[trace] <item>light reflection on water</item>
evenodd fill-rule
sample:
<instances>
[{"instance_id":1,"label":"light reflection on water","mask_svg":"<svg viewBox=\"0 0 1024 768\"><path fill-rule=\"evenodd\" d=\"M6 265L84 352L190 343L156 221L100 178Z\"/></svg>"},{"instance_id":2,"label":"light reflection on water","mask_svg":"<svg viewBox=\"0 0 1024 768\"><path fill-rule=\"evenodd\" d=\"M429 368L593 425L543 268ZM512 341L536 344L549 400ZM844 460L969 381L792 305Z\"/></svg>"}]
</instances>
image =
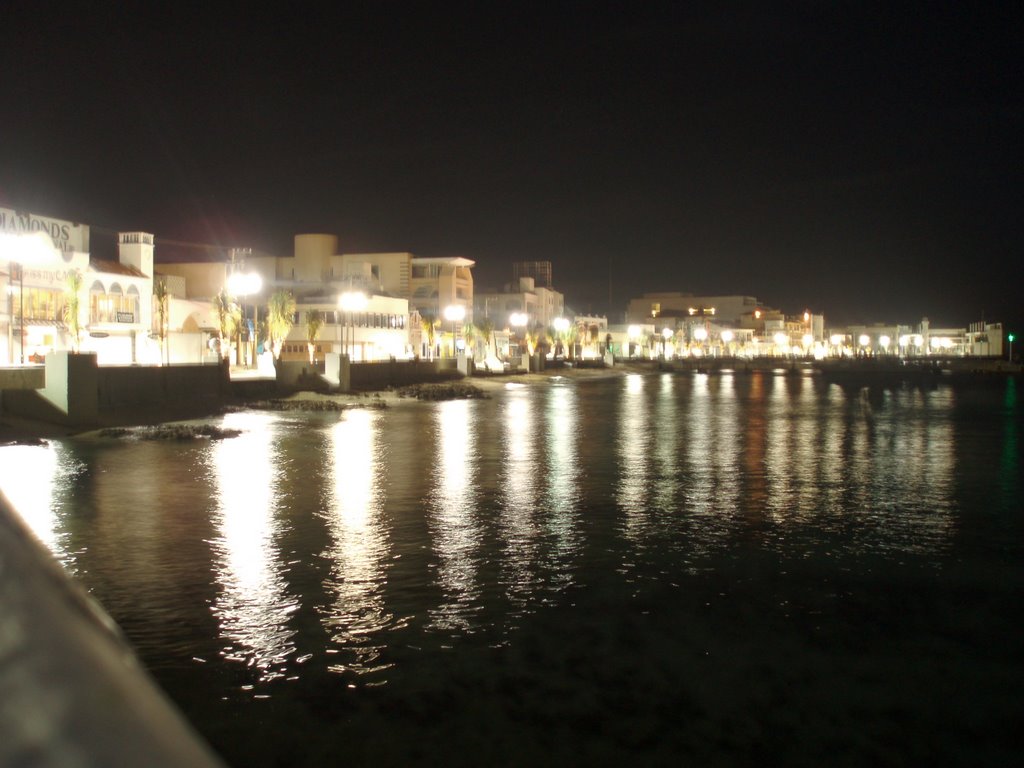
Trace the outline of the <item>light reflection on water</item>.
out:
<instances>
[{"instance_id":1,"label":"light reflection on water","mask_svg":"<svg viewBox=\"0 0 1024 768\"><path fill-rule=\"evenodd\" d=\"M470 411L471 403L465 400L442 402L436 409L437 470L432 479L432 490L428 501L434 552L438 559L437 578L442 594L442 602L430 611L434 626L439 630L469 631L472 626L472 615L481 608L481 586L479 581L481 530L473 500L473 485L476 480L477 453L472 433L474 426Z\"/></svg>"},{"instance_id":2,"label":"light reflection on water","mask_svg":"<svg viewBox=\"0 0 1024 768\"><path fill-rule=\"evenodd\" d=\"M62 520L68 489L73 486L75 476L81 472L82 466L59 441L51 441L42 446L14 445L0 449L0 489L31 531L66 569L75 572L75 557L70 545L70 536Z\"/></svg>"},{"instance_id":3,"label":"light reflection on water","mask_svg":"<svg viewBox=\"0 0 1024 768\"><path fill-rule=\"evenodd\" d=\"M215 578L220 590L213 606L213 613L218 618L225 659L244 662L257 671L259 681L267 681L282 676L287 659L295 650L294 640L296 632L289 624L289 615L298 608L298 597L291 593L278 545L282 527L278 514L278 499L282 492L282 469L278 460L278 447L272 427L275 417L271 414L239 413L225 416L224 427L243 430L238 438L213 442L210 449L211 477L218 505L214 513L217 534L212 542Z\"/></svg>"},{"instance_id":4,"label":"light reflection on water","mask_svg":"<svg viewBox=\"0 0 1024 768\"><path fill-rule=\"evenodd\" d=\"M351 410L331 430L326 460L329 471L328 507L321 513L327 524L329 543L323 555L330 561L330 574L324 586L332 601L322 612L331 642L343 652L341 660L330 664L329 671L340 672L349 669L358 673L378 672L388 667L378 662L384 645L381 633L392 623L393 617L386 605L383 592L386 582L385 567L389 554L388 536L382 518L386 499L382 482L384 475L377 411Z\"/></svg>"},{"instance_id":5,"label":"light reflection on water","mask_svg":"<svg viewBox=\"0 0 1024 768\"><path fill-rule=\"evenodd\" d=\"M528 389L510 390L503 404L503 452L498 495L498 529L501 551L499 581L511 606L508 618L513 625L520 616L530 611L530 602L535 596L539 580L536 570L539 529L537 504L539 487L543 477L541 458L539 451L540 437L534 412L535 400Z\"/></svg>"}]
</instances>

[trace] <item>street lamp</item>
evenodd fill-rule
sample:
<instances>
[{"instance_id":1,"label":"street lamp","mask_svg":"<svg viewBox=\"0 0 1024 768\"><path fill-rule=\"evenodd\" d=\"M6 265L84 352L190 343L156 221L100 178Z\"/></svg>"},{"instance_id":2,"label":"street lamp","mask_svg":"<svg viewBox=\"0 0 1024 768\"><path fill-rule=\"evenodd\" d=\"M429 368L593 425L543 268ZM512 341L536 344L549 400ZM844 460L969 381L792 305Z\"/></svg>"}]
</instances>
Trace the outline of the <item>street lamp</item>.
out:
<instances>
[{"instance_id":1,"label":"street lamp","mask_svg":"<svg viewBox=\"0 0 1024 768\"><path fill-rule=\"evenodd\" d=\"M1011 364L1013 361L1013 357L1012 353L1013 343L1015 340L1015 333L1008 333L1009 351L1009 355L1008 359Z\"/></svg>"},{"instance_id":2,"label":"street lamp","mask_svg":"<svg viewBox=\"0 0 1024 768\"><path fill-rule=\"evenodd\" d=\"M20 359L22 365L25 361L24 294L24 267L42 264L52 260L54 249L51 239L44 233L36 232L26 235L0 234L0 253L11 263L10 274L14 274L14 265L18 266L17 272L19 281L19 313Z\"/></svg>"},{"instance_id":3,"label":"street lamp","mask_svg":"<svg viewBox=\"0 0 1024 768\"><path fill-rule=\"evenodd\" d=\"M343 333L342 354L347 357L349 354L349 342L351 342L352 351L354 352L354 325L351 321L351 316L353 312L359 311L365 308L368 302L367 296L362 291L345 291L339 298L339 306L346 314L346 322L343 326ZM345 328L349 329L347 341L344 337Z\"/></svg>"},{"instance_id":4,"label":"street lamp","mask_svg":"<svg viewBox=\"0 0 1024 768\"><path fill-rule=\"evenodd\" d=\"M452 325L452 335L453 339L452 346L453 357L455 356L456 350L456 323L461 322L465 317L466 311L464 306L452 304L446 307L444 311L444 316Z\"/></svg>"},{"instance_id":5,"label":"street lamp","mask_svg":"<svg viewBox=\"0 0 1024 768\"><path fill-rule=\"evenodd\" d=\"M228 277L227 287L230 294L242 298L246 296L253 296L253 323L250 333L250 367L255 368L256 364L255 354L256 350L256 336L258 324L258 305L255 297L262 290L262 278L257 272L246 273L236 272Z\"/></svg>"},{"instance_id":6,"label":"street lamp","mask_svg":"<svg viewBox=\"0 0 1024 768\"><path fill-rule=\"evenodd\" d=\"M789 347L789 336L784 332L780 331L775 333L773 339L777 348L781 349L783 355L787 354Z\"/></svg>"}]
</instances>

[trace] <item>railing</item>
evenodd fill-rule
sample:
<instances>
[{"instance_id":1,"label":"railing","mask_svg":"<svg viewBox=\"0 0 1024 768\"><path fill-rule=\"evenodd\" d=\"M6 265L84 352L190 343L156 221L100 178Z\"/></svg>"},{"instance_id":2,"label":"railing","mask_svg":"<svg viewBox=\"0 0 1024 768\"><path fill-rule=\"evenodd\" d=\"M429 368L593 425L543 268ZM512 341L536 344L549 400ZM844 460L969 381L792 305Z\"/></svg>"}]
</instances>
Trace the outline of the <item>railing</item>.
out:
<instances>
[{"instance_id":1,"label":"railing","mask_svg":"<svg viewBox=\"0 0 1024 768\"><path fill-rule=\"evenodd\" d=\"M0 697L4 713L0 720L0 766L132 766L216 768L218 760L146 675L109 617L53 560L0 495Z\"/></svg>"}]
</instances>

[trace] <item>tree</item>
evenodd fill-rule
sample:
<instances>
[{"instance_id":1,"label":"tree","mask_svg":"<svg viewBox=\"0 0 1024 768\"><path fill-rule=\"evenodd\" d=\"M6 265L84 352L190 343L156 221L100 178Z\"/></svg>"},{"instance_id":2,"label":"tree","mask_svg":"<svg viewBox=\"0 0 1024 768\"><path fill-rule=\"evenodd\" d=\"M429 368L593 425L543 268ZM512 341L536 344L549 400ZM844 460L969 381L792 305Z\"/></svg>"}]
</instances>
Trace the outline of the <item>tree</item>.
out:
<instances>
[{"instance_id":1,"label":"tree","mask_svg":"<svg viewBox=\"0 0 1024 768\"><path fill-rule=\"evenodd\" d=\"M430 352L429 359L434 359L435 332L441 321L435 319L433 315L427 314L421 317L421 322L423 330L426 334Z\"/></svg>"},{"instance_id":2,"label":"tree","mask_svg":"<svg viewBox=\"0 0 1024 768\"><path fill-rule=\"evenodd\" d=\"M80 321L80 292L83 280L81 273L77 269L68 273L65 284L63 315L63 320L66 326L71 341L72 351L77 353L79 349L81 328Z\"/></svg>"},{"instance_id":3,"label":"tree","mask_svg":"<svg viewBox=\"0 0 1024 768\"><path fill-rule=\"evenodd\" d=\"M528 353L531 358L534 355L541 339L542 329L539 325L526 330L524 334Z\"/></svg>"},{"instance_id":4,"label":"tree","mask_svg":"<svg viewBox=\"0 0 1024 768\"><path fill-rule=\"evenodd\" d=\"M294 324L294 318L296 310L296 302L292 292L284 290L279 290L271 295L268 304L267 329L271 350L275 363L279 360L283 344Z\"/></svg>"},{"instance_id":5,"label":"tree","mask_svg":"<svg viewBox=\"0 0 1024 768\"><path fill-rule=\"evenodd\" d=\"M222 356L228 359L230 352L230 340L234 336L237 326L238 308L233 299L228 293L226 289L222 289L214 298L214 304L218 319L220 350Z\"/></svg>"},{"instance_id":6,"label":"tree","mask_svg":"<svg viewBox=\"0 0 1024 768\"><path fill-rule=\"evenodd\" d=\"M493 321L489 318L485 318L478 324L478 332L482 335L485 348L485 358L490 357L491 351L491 345L494 327Z\"/></svg>"},{"instance_id":7,"label":"tree","mask_svg":"<svg viewBox=\"0 0 1024 768\"><path fill-rule=\"evenodd\" d=\"M305 320L309 358L311 365L315 364L315 349L317 340L323 323L323 319L319 310L311 309L305 313Z\"/></svg>"},{"instance_id":8,"label":"tree","mask_svg":"<svg viewBox=\"0 0 1024 768\"><path fill-rule=\"evenodd\" d=\"M158 326L157 333L161 348L161 363L169 363L169 352L167 348L169 313L169 291L164 277L158 277L154 282L153 288L156 307Z\"/></svg>"},{"instance_id":9,"label":"tree","mask_svg":"<svg viewBox=\"0 0 1024 768\"><path fill-rule=\"evenodd\" d=\"M479 330L475 324L471 322L467 322L463 324L462 331L467 350L475 357L480 334Z\"/></svg>"}]
</instances>

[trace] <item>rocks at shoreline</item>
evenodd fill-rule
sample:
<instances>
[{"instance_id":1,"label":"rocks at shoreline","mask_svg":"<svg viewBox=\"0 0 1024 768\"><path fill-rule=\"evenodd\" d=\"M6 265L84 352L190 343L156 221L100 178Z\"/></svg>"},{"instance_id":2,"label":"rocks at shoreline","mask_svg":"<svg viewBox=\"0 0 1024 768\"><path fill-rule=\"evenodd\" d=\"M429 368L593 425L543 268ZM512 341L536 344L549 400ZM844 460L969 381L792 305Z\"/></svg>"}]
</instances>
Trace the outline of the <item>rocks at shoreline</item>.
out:
<instances>
[{"instance_id":1,"label":"rocks at shoreline","mask_svg":"<svg viewBox=\"0 0 1024 768\"><path fill-rule=\"evenodd\" d=\"M373 399L363 402L343 402L331 399L303 399L287 400L277 399L248 402L242 405L233 406L228 409L233 411L254 410L281 411L324 412L336 412L354 408L386 408L387 404L376 395Z\"/></svg>"},{"instance_id":2,"label":"rocks at shoreline","mask_svg":"<svg viewBox=\"0 0 1024 768\"><path fill-rule=\"evenodd\" d=\"M207 424L192 425L178 424L129 428L123 427L106 428L99 430L96 434L101 437L123 439L154 440L171 440L222 439L235 437L241 434L241 430L235 429L227 429Z\"/></svg>"},{"instance_id":3,"label":"rocks at shoreline","mask_svg":"<svg viewBox=\"0 0 1024 768\"><path fill-rule=\"evenodd\" d=\"M411 398L427 401L436 401L456 399L482 399L490 397L481 389L471 384L458 382L431 383L415 384L402 387L396 390L397 396L401 398Z\"/></svg>"}]
</instances>

